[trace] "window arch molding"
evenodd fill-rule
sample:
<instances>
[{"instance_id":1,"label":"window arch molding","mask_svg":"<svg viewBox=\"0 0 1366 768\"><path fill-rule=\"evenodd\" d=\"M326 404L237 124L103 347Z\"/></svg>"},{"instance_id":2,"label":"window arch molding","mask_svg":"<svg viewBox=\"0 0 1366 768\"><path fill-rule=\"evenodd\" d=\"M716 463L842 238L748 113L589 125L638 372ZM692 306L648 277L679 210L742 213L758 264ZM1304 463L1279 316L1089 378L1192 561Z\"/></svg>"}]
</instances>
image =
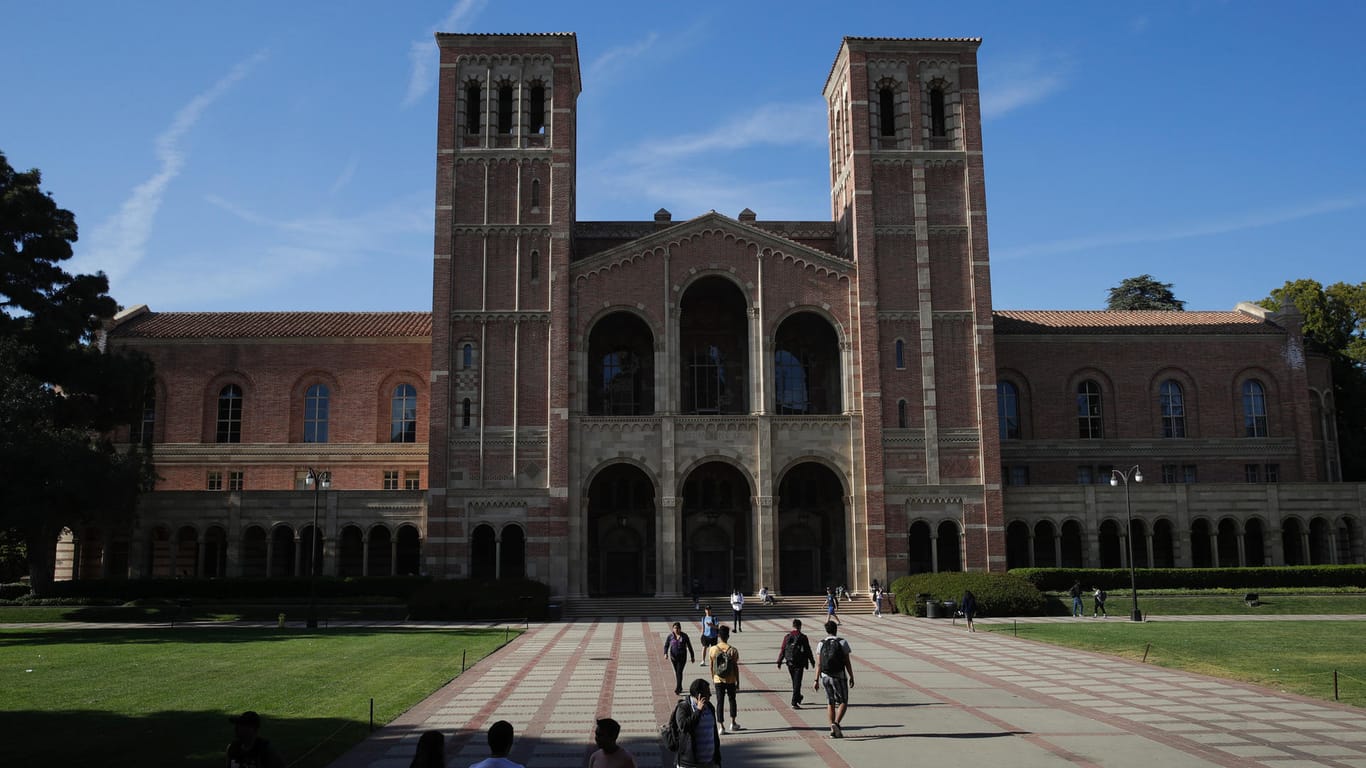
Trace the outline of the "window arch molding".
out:
<instances>
[{"instance_id":1,"label":"window arch molding","mask_svg":"<svg viewBox=\"0 0 1366 768\"><path fill-rule=\"evenodd\" d=\"M427 441L427 421L430 412L428 403L429 385L426 377L415 371L407 370L395 370L385 376L375 394L375 411L376 415L375 440L380 443L391 443L393 396L398 385L407 384L414 388L416 397L416 428L415 443L423 443Z\"/></svg>"},{"instance_id":2,"label":"window arch molding","mask_svg":"<svg viewBox=\"0 0 1366 768\"><path fill-rule=\"evenodd\" d=\"M602 372L602 361L594 358L595 352L600 351L601 340L595 345L595 332L609 333L604 323L616 323L624 328L633 323L639 323L650 336L648 348L644 345L634 350L641 372L648 379L639 383L649 394L649 402L639 404L645 413L654 414L657 397L655 382L656 371L662 363L660 356L662 333L660 326L650 312L634 305L614 304L598 309L580 328L577 358L577 381L578 385L577 406L581 412L590 413L598 410L591 401L595 392L601 393L602 387L590 387L592 375Z\"/></svg>"},{"instance_id":3,"label":"window arch molding","mask_svg":"<svg viewBox=\"0 0 1366 768\"><path fill-rule=\"evenodd\" d=\"M837 317L821 306L802 304L789 307L766 322L765 335L771 345L762 364L768 366L770 382L775 387L778 379L776 361L780 339L791 338L783 330L788 321L805 322L822 321L834 335L833 349L827 349L828 355L824 362L832 369L825 371L829 389L828 408L817 413L846 413L849 407L847 396L849 372L844 353L848 343L845 327ZM775 413L781 412L779 398L775 389L772 406ZM814 319L808 320L800 316L809 316Z\"/></svg>"},{"instance_id":4,"label":"window arch molding","mask_svg":"<svg viewBox=\"0 0 1366 768\"><path fill-rule=\"evenodd\" d=\"M328 413L335 413L339 397L343 390L341 383L331 372L319 369L313 369L305 372L296 378L290 389L289 414L289 442L299 443L304 441L305 400L311 387L320 384L327 387L330 400ZM329 441L335 442L339 438L334 428L337 424L329 423Z\"/></svg>"},{"instance_id":5,"label":"window arch molding","mask_svg":"<svg viewBox=\"0 0 1366 768\"><path fill-rule=\"evenodd\" d=\"M1116 388L1111 378L1101 370L1088 367L1073 372L1068 378L1068 386L1065 396L1070 406L1067 412L1071 418L1069 424L1079 425L1079 417L1076 402L1082 385L1088 381L1094 382L1099 388L1100 402L1100 439L1109 439L1117 437L1116 406ZM1079 433L1075 426L1064 434L1071 438L1079 438Z\"/></svg>"},{"instance_id":6,"label":"window arch molding","mask_svg":"<svg viewBox=\"0 0 1366 768\"><path fill-rule=\"evenodd\" d=\"M203 418L201 428L201 441L205 443L216 443L220 392L228 385L235 385L241 390L241 409L240 439L247 442L249 426L252 420L253 397L256 391L254 380L244 372L236 370L221 372L207 384L202 394Z\"/></svg>"},{"instance_id":7,"label":"window arch molding","mask_svg":"<svg viewBox=\"0 0 1366 768\"><path fill-rule=\"evenodd\" d=\"M475 370L479 367L480 359L478 341L470 337L464 337L456 341L455 350L457 369L462 371L469 370Z\"/></svg>"},{"instance_id":8,"label":"window arch molding","mask_svg":"<svg viewBox=\"0 0 1366 768\"><path fill-rule=\"evenodd\" d=\"M139 409L135 417L137 421L129 426L129 441L158 443L166 440L166 426L168 413L168 392L164 379L154 375L147 383L143 402L139 404ZM151 415L149 436L142 434L145 415ZM150 414L147 413L146 405L151 405ZM151 403L146 402L150 395Z\"/></svg>"},{"instance_id":9,"label":"window arch molding","mask_svg":"<svg viewBox=\"0 0 1366 768\"><path fill-rule=\"evenodd\" d=\"M819 465L830 471L837 479L841 485L841 497L847 499L850 494L851 482L845 470L841 468L842 462L838 457L820 452L814 452L808 451L785 462L773 475L775 489L781 488L788 474L804 465L815 464Z\"/></svg>"},{"instance_id":10,"label":"window arch molding","mask_svg":"<svg viewBox=\"0 0 1366 768\"><path fill-rule=\"evenodd\" d=\"M1017 405L1019 422L1019 439L1028 439L1034 436L1033 429L1032 408L1034 397L1029 378L1021 371L1011 368L1002 368L997 371L996 381L998 388L1003 381L1015 386L1018 399Z\"/></svg>"},{"instance_id":11,"label":"window arch molding","mask_svg":"<svg viewBox=\"0 0 1366 768\"><path fill-rule=\"evenodd\" d=\"M1150 435L1160 438L1167 436L1164 421L1164 387L1170 382L1179 385L1184 418L1184 434L1179 436L1189 438L1198 437L1199 411L1197 407L1197 390L1194 379L1187 370L1177 367L1166 367L1155 373L1148 382L1148 405L1147 412L1151 421Z\"/></svg>"},{"instance_id":12,"label":"window arch molding","mask_svg":"<svg viewBox=\"0 0 1366 768\"><path fill-rule=\"evenodd\" d=\"M1276 380L1270 372L1260 367L1247 367L1234 376L1230 393L1233 419L1233 436L1246 438L1248 414L1246 410L1247 397L1245 391L1249 384L1254 382L1260 386L1265 430L1259 437L1267 437L1283 434L1279 418L1280 404L1284 402L1282 393L1278 389Z\"/></svg>"}]
</instances>

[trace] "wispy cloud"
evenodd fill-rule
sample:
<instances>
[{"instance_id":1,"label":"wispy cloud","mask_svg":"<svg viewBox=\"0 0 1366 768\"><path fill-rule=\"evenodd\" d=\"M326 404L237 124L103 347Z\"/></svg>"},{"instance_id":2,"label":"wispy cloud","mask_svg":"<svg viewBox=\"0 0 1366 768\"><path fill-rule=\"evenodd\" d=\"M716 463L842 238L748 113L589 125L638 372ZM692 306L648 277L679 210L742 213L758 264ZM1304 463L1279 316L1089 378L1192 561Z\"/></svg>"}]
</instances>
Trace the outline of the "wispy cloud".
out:
<instances>
[{"instance_id":1,"label":"wispy cloud","mask_svg":"<svg viewBox=\"0 0 1366 768\"><path fill-rule=\"evenodd\" d=\"M983 85L981 111L984 120L994 119L1017 109L1040 102L1067 86L1070 66L1065 57L1055 56L1036 56L1000 63L991 79Z\"/></svg>"},{"instance_id":2,"label":"wispy cloud","mask_svg":"<svg viewBox=\"0 0 1366 768\"><path fill-rule=\"evenodd\" d=\"M357 171L359 162L357 158L353 155L329 188L328 192L329 196L334 196L348 185Z\"/></svg>"},{"instance_id":3,"label":"wispy cloud","mask_svg":"<svg viewBox=\"0 0 1366 768\"><path fill-rule=\"evenodd\" d=\"M1056 240L1013 248L1005 248L992 255L996 259L1014 259L1107 249L1140 244L1167 242L1241 232L1358 208L1366 207L1366 197L1348 197L1317 201L1284 210L1249 212L1207 221L1175 225L1162 229L1148 229L1091 235L1085 237Z\"/></svg>"},{"instance_id":4,"label":"wispy cloud","mask_svg":"<svg viewBox=\"0 0 1366 768\"><path fill-rule=\"evenodd\" d=\"M79 260L106 272L113 281L125 274L144 258L147 244L166 190L170 184L183 170L188 156L181 142L213 103L267 58L267 52L261 51L240 62L226 75L179 110L168 128L155 139L155 151L161 166L154 175L134 188L117 213L96 227L90 240L91 246Z\"/></svg>"},{"instance_id":5,"label":"wispy cloud","mask_svg":"<svg viewBox=\"0 0 1366 768\"><path fill-rule=\"evenodd\" d=\"M432 36L437 32L460 32L485 6L488 0L458 0L443 19L429 31L428 39L416 41L410 44L409 55L411 68L408 87L402 103L403 108L411 107L419 101L432 89L436 81L436 69L439 64L439 50Z\"/></svg>"},{"instance_id":6,"label":"wispy cloud","mask_svg":"<svg viewBox=\"0 0 1366 768\"><path fill-rule=\"evenodd\" d=\"M638 58L655 47L659 38L656 32L650 32L645 38L635 43L616 47L608 50L603 53L588 66L586 70L585 81L596 82L605 81L611 71L618 70L628 66L630 62Z\"/></svg>"}]
</instances>

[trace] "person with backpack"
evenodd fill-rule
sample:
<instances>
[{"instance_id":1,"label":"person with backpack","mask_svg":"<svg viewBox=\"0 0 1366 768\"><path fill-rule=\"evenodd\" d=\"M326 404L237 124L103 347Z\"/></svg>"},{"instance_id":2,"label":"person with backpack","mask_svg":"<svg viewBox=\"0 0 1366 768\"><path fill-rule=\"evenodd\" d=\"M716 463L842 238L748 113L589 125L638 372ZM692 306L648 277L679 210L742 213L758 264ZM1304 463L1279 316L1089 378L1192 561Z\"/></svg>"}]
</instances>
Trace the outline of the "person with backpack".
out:
<instances>
[{"instance_id":1,"label":"person with backpack","mask_svg":"<svg viewBox=\"0 0 1366 768\"><path fill-rule=\"evenodd\" d=\"M1098 586L1093 591L1094 606L1093 609L1093 618L1097 616L1097 612L1102 617L1108 618L1108 614L1106 611L1105 604L1108 597L1107 592Z\"/></svg>"},{"instance_id":2,"label":"person with backpack","mask_svg":"<svg viewBox=\"0 0 1366 768\"><path fill-rule=\"evenodd\" d=\"M791 707L798 708L804 699L802 692L802 680L805 669L817 665L807 637L801 630L802 623L800 619L793 619L792 624L793 630L785 635L780 650L777 662L779 670L786 663L792 683Z\"/></svg>"},{"instance_id":3,"label":"person with backpack","mask_svg":"<svg viewBox=\"0 0 1366 768\"><path fill-rule=\"evenodd\" d=\"M716 691L717 707L717 722L721 733L726 733L725 719L727 698L729 698L731 713L730 733L741 729L736 717L738 713L736 698L739 676L739 651L729 644L730 628L723 625L718 628L718 642L709 649L709 661Z\"/></svg>"},{"instance_id":4,"label":"person with backpack","mask_svg":"<svg viewBox=\"0 0 1366 768\"><path fill-rule=\"evenodd\" d=\"M695 661L695 654L688 635L681 630L680 622L675 622L670 633L664 641L664 657L672 663L676 678L675 696L682 693L681 681L684 667L691 660Z\"/></svg>"},{"instance_id":5,"label":"person with backpack","mask_svg":"<svg viewBox=\"0 0 1366 768\"><path fill-rule=\"evenodd\" d=\"M707 680L699 678L691 684L688 698L679 701L672 714L669 725L664 729L665 749L676 754L675 765L681 768L719 768L721 764L721 750L715 710L710 702L711 689Z\"/></svg>"},{"instance_id":6,"label":"person with backpack","mask_svg":"<svg viewBox=\"0 0 1366 768\"><path fill-rule=\"evenodd\" d=\"M718 623L716 618L712 613L711 605L707 605L704 609L704 614L701 623L700 641L704 651L704 658L698 665L706 667L710 649L717 641L718 633Z\"/></svg>"},{"instance_id":7,"label":"person with backpack","mask_svg":"<svg viewBox=\"0 0 1366 768\"><path fill-rule=\"evenodd\" d=\"M965 590L960 602L960 609L964 617L968 631L975 632L974 617L977 610L977 604L975 594L970 590Z\"/></svg>"},{"instance_id":8,"label":"person with backpack","mask_svg":"<svg viewBox=\"0 0 1366 768\"><path fill-rule=\"evenodd\" d=\"M847 641L837 636L838 625L833 621L829 621L824 625L828 636L820 642L816 653L817 671L817 681L813 686L813 691L824 687L827 697L827 713L830 726L830 738L843 738L841 724L848 705L848 689L854 686L851 658L852 651Z\"/></svg>"}]
</instances>

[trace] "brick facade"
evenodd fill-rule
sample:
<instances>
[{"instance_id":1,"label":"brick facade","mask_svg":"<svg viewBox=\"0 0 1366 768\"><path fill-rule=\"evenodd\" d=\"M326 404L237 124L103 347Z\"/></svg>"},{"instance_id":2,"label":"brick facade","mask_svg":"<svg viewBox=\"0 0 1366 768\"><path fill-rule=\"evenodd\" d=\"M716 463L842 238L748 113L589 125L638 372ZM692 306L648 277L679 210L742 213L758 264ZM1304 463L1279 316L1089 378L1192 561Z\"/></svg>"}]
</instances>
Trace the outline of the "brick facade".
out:
<instances>
[{"instance_id":1,"label":"brick facade","mask_svg":"<svg viewBox=\"0 0 1366 768\"><path fill-rule=\"evenodd\" d=\"M1226 313L993 312L975 39L844 38L823 91L829 110L831 219L817 222L766 221L750 210L675 222L667 210L641 221L582 222L575 215L577 98L581 87L575 36L438 34L441 71L437 133L432 312L415 335L395 312L383 333L336 332L316 317L312 334L292 339L257 331L189 338L169 330L139 336L137 318L122 319L110 339L146 350L158 364L157 464L164 479L122 556L71 555L77 571L150 573L191 561L199 572L243 572L248 548L261 568L260 531L269 531L266 570L279 575L305 561L312 492L295 490L301 467L330 468L337 488L326 495L323 564L329 572L412 568L447 577L531 576L563 596L743 590L816 591L840 582L856 589L920 570L998 570L1028 564L1126 564L1123 490L1109 487L1110 472L1140 465L1146 481L1133 487L1135 558L1157 565L1362 562L1363 489L1338 482L1327 361L1306 347L1295 315L1271 316L1250 304ZM316 380L335 391L333 443L303 443L304 391ZM388 393L405 380L418 386L416 443L388 443ZM245 391L241 445L215 444L217 394L230 382ZM421 491L381 491L378 471L420 472ZM246 470L242 491L204 491L206 472ZM1093 436L1080 437L1078 388L1094 391ZM1254 435L1248 436L1248 382L1256 384ZM250 315L267 326L290 313Z\"/></svg>"}]
</instances>

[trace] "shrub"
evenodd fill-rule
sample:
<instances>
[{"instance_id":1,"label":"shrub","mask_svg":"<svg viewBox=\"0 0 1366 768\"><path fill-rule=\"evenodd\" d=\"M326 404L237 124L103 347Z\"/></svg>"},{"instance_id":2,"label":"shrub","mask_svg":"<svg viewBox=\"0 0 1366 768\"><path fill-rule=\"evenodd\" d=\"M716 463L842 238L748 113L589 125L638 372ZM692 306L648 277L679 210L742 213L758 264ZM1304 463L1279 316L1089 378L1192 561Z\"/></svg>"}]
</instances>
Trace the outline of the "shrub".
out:
<instances>
[{"instance_id":1,"label":"shrub","mask_svg":"<svg viewBox=\"0 0 1366 768\"><path fill-rule=\"evenodd\" d=\"M1175 589L1180 590L1227 589L1242 590L1305 587L1366 587L1366 565L1317 566L1223 568L1135 568L1135 579L1140 589ZM1084 586L1098 586L1111 591L1129 589L1130 575L1128 569L1038 568L1017 568L1008 572L1028 580L1041 590L1057 592L1065 591L1077 580Z\"/></svg>"},{"instance_id":2,"label":"shrub","mask_svg":"<svg viewBox=\"0 0 1366 768\"><path fill-rule=\"evenodd\" d=\"M49 597L128 601L154 599L177 600L208 600L257 603L308 599L312 586L309 577L292 578L203 578L94 579L57 582L53 584ZM316 580L316 591L319 598L331 601L364 601L368 598L384 598L406 602L418 588L431 581L430 577L412 576L378 577L338 577L322 576Z\"/></svg>"},{"instance_id":3,"label":"shrub","mask_svg":"<svg viewBox=\"0 0 1366 768\"><path fill-rule=\"evenodd\" d=\"M932 600L958 602L965 590L971 590L976 595L979 615L1006 616L1046 615L1050 612L1048 600L1031 582L1012 574L973 572L942 572L918 574L895 579L891 587L898 611L908 614L925 615L924 602L917 597L928 593Z\"/></svg>"},{"instance_id":4,"label":"shrub","mask_svg":"<svg viewBox=\"0 0 1366 768\"><path fill-rule=\"evenodd\" d=\"M5 601L21 599L29 595L31 591L30 586L25 583L7 583L5 584L0 584L0 599Z\"/></svg>"},{"instance_id":5,"label":"shrub","mask_svg":"<svg viewBox=\"0 0 1366 768\"><path fill-rule=\"evenodd\" d=\"M463 579L431 581L415 591L409 600L409 618L413 620L518 619L543 619L547 617L550 591L547 585L531 580L509 581L478 581Z\"/></svg>"}]
</instances>

